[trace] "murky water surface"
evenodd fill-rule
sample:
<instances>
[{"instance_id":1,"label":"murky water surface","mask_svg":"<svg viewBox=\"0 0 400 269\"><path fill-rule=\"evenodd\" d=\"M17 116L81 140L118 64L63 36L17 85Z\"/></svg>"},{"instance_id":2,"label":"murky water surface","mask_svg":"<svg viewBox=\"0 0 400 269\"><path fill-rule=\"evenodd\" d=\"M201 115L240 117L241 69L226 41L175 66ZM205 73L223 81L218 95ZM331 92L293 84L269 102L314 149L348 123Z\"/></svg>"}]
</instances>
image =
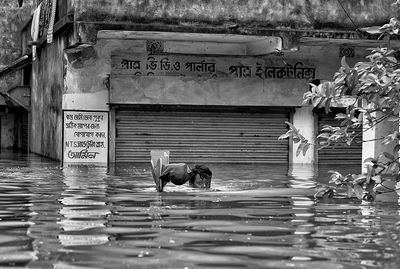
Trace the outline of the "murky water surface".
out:
<instances>
[{"instance_id":1,"label":"murky water surface","mask_svg":"<svg viewBox=\"0 0 400 269\"><path fill-rule=\"evenodd\" d=\"M314 200L314 188L319 181L326 182L328 167L313 170L299 167L287 171L287 166L249 165L210 165L214 175L212 191L200 191L185 187L167 186L165 193L157 194L147 165L118 166L113 168L74 166L61 169L57 163L36 157L1 152L0 157L0 267L43 268L269 268L397 268L400 263L400 210L397 195L372 204L341 198L328 201ZM358 166L345 168L358 170Z\"/></svg>"}]
</instances>

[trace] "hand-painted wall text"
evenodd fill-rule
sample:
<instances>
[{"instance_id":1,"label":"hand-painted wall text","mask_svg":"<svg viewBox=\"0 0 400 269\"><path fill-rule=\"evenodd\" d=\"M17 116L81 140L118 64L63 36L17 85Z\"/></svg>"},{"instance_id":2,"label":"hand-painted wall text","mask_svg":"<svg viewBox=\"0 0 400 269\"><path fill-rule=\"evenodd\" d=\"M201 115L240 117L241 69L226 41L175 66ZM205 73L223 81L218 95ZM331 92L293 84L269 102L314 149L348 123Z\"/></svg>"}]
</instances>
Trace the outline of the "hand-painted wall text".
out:
<instances>
[{"instance_id":1,"label":"hand-painted wall text","mask_svg":"<svg viewBox=\"0 0 400 269\"><path fill-rule=\"evenodd\" d=\"M64 152L63 159L63 163L107 163L108 149L108 112L78 111L64 111L64 125L63 148Z\"/></svg>"},{"instance_id":2,"label":"hand-painted wall text","mask_svg":"<svg viewBox=\"0 0 400 269\"><path fill-rule=\"evenodd\" d=\"M316 76L316 70L312 65L299 61L293 61L293 63L287 63L280 60L274 60L251 57L242 58L226 57L212 57L165 55L153 55L132 54L128 55L112 55L112 74L122 74L140 76L186 76L205 77L222 78L227 77L232 78L277 79L314 79Z\"/></svg>"}]
</instances>

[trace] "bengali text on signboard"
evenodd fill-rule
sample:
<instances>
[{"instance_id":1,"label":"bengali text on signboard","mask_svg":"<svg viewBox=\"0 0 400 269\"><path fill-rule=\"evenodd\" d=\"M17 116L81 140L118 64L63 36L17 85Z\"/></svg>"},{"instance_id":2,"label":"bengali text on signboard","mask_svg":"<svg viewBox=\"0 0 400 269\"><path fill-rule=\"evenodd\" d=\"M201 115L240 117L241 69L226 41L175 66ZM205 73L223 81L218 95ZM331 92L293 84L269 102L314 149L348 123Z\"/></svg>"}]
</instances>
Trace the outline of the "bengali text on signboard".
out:
<instances>
[{"instance_id":1,"label":"bengali text on signboard","mask_svg":"<svg viewBox=\"0 0 400 269\"><path fill-rule=\"evenodd\" d=\"M112 55L112 74L118 74L140 76L177 76L221 78L256 79L314 79L316 76L316 70L313 65L303 60L293 60L285 62L281 60L271 60L252 57L239 58L231 57L208 57L194 56L162 55L129 54L125 55Z\"/></svg>"},{"instance_id":2,"label":"bengali text on signboard","mask_svg":"<svg viewBox=\"0 0 400 269\"><path fill-rule=\"evenodd\" d=\"M63 163L107 163L108 151L108 112L78 111L64 111L63 140Z\"/></svg>"}]
</instances>

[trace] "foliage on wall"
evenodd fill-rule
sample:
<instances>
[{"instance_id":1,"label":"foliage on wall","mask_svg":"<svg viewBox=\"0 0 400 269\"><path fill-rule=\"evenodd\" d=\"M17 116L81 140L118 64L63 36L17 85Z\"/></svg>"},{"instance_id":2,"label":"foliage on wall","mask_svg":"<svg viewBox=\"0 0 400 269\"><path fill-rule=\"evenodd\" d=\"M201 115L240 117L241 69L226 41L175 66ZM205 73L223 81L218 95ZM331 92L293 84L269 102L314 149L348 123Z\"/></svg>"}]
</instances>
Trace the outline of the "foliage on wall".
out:
<instances>
[{"instance_id":1,"label":"foliage on wall","mask_svg":"<svg viewBox=\"0 0 400 269\"><path fill-rule=\"evenodd\" d=\"M334 76L332 81L324 81L318 85L311 84L312 89L304 94L304 104L309 104L314 107L323 108L329 112L333 102L338 99L351 96L354 102L347 106L345 113L336 114L337 126L324 126L323 131L317 138L320 148L341 144L351 145L357 137L362 136L362 132L353 131L355 127L363 126L363 132L383 125L392 127L396 129L383 137L377 137L373 140L386 145L390 144L394 145L392 151L383 151L375 156L371 156L364 160L366 172L362 174L353 174L343 175L337 171L331 171L331 186L321 189L316 195L330 197L344 189L349 198L354 196L360 199L368 201L375 201L377 194L399 191L397 187L389 187L384 183L391 181L400 182L400 133L398 129L400 122L400 50L395 48L382 48L370 49L370 53L364 62L359 62L350 67L344 56L341 62L341 66ZM382 26L376 26L359 29L373 35L378 35L379 39L385 37L394 38L400 34L400 21L393 17L388 23ZM311 144L308 139L301 134L297 128L288 122L289 131L281 136L280 139L292 138L293 143L298 144L297 155L305 154ZM399 5L398 0L394 5Z\"/></svg>"}]
</instances>

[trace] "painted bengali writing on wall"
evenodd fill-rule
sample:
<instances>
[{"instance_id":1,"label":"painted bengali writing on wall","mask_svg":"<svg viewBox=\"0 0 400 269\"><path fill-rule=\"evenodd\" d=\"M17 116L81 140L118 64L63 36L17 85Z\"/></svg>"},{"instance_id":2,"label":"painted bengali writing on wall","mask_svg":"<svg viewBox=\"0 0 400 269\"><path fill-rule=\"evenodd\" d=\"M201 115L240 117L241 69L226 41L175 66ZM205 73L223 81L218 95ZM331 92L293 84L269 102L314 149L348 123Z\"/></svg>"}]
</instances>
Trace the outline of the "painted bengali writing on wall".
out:
<instances>
[{"instance_id":1,"label":"painted bengali writing on wall","mask_svg":"<svg viewBox=\"0 0 400 269\"><path fill-rule=\"evenodd\" d=\"M108 150L108 112L76 111L64 111L64 137L63 141L64 153L64 162L107 162Z\"/></svg>"},{"instance_id":2,"label":"painted bengali writing on wall","mask_svg":"<svg viewBox=\"0 0 400 269\"><path fill-rule=\"evenodd\" d=\"M282 63L280 67L275 60L274 62L263 59L251 58L215 57L180 56L150 55L142 55L141 54L128 56L113 56L112 61L113 73L118 74L127 74L139 76L185 76L208 77L252 78L259 79L315 79L315 68L300 61L292 63Z\"/></svg>"}]
</instances>

